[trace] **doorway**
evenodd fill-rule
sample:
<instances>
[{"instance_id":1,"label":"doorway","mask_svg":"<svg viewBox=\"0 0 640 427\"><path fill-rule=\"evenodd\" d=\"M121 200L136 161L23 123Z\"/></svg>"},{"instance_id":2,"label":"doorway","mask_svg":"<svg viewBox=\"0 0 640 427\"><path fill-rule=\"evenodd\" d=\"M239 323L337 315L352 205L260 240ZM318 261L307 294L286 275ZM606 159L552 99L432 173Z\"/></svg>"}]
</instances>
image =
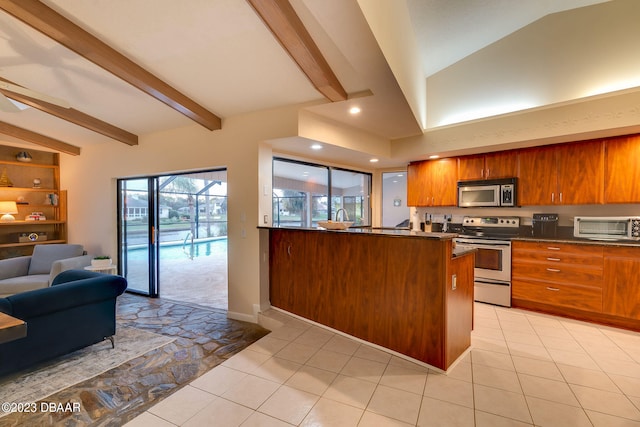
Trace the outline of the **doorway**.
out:
<instances>
[{"instance_id":1,"label":"doorway","mask_svg":"<svg viewBox=\"0 0 640 427\"><path fill-rule=\"evenodd\" d=\"M227 178L225 169L118 180L118 206L119 214L118 237L120 274L127 278L130 292L197 304L226 310L228 298L227 251Z\"/></svg>"}]
</instances>

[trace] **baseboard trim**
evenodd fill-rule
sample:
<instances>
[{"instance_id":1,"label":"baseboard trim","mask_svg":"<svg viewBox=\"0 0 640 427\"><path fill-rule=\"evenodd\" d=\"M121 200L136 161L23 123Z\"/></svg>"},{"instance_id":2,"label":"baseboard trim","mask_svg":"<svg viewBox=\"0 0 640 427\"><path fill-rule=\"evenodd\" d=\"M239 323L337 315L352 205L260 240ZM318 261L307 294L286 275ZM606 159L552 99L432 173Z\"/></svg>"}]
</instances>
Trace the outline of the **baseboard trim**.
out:
<instances>
[{"instance_id":1,"label":"baseboard trim","mask_svg":"<svg viewBox=\"0 0 640 427\"><path fill-rule=\"evenodd\" d=\"M235 320L243 321L257 324L258 322L257 314L248 314L236 312L228 311L227 314L227 318Z\"/></svg>"}]
</instances>

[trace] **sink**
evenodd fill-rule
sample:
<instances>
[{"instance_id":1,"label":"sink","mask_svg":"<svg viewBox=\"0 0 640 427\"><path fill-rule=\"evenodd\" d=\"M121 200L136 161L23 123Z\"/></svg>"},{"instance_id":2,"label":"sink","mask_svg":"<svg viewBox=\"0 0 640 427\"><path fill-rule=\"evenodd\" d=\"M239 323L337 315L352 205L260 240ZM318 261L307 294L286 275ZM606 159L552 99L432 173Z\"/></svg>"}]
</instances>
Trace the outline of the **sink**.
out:
<instances>
[{"instance_id":1,"label":"sink","mask_svg":"<svg viewBox=\"0 0 640 427\"><path fill-rule=\"evenodd\" d=\"M328 220L330 221L318 221L318 226L326 229L333 230L344 230L348 228L355 223L351 221L334 221Z\"/></svg>"}]
</instances>

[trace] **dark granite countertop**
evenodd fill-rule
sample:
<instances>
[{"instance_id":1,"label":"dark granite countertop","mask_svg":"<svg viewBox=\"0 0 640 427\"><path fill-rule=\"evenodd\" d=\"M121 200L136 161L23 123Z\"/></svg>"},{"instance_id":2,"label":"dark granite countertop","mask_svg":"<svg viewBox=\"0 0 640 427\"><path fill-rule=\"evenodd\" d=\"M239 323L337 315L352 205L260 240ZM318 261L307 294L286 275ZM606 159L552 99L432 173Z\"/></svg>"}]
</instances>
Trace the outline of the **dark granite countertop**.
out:
<instances>
[{"instance_id":1,"label":"dark granite countertop","mask_svg":"<svg viewBox=\"0 0 640 427\"><path fill-rule=\"evenodd\" d=\"M261 226L257 228L270 229L279 229L334 233L366 235L375 235L395 237L410 237L434 239L445 240L449 240L458 236L458 234L452 233L426 232L409 230L410 229L387 228L365 227L354 227L343 230L330 230L318 227L307 228L297 227L265 227Z\"/></svg>"},{"instance_id":2,"label":"dark granite countertop","mask_svg":"<svg viewBox=\"0 0 640 427\"><path fill-rule=\"evenodd\" d=\"M630 240L598 240L569 237L557 237L553 238L549 237L545 238L539 237L522 236L518 237L514 237L510 240L515 241L546 242L551 243L583 244L594 245L617 246L635 246L640 247L640 241Z\"/></svg>"}]
</instances>

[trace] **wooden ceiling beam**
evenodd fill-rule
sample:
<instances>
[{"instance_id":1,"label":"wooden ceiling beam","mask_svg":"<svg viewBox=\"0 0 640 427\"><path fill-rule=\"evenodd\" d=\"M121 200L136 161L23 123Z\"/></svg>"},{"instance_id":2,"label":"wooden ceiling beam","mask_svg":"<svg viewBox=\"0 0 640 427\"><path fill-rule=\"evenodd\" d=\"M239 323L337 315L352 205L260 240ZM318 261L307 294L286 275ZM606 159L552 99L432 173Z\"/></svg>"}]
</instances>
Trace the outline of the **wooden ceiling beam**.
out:
<instances>
[{"instance_id":1,"label":"wooden ceiling beam","mask_svg":"<svg viewBox=\"0 0 640 427\"><path fill-rule=\"evenodd\" d=\"M217 116L120 53L54 10L37 0L0 0L0 9L4 11L111 73L174 109L210 130L221 129L221 119Z\"/></svg>"},{"instance_id":2,"label":"wooden ceiling beam","mask_svg":"<svg viewBox=\"0 0 640 427\"><path fill-rule=\"evenodd\" d=\"M16 138L25 141L72 155L80 155L80 147L75 146L41 134L4 122L0 121L0 134Z\"/></svg>"},{"instance_id":3,"label":"wooden ceiling beam","mask_svg":"<svg viewBox=\"0 0 640 427\"><path fill-rule=\"evenodd\" d=\"M247 0L279 42L309 79L315 88L328 99L333 102L346 100L348 96L338 79L288 0Z\"/></svg>"},{"instance_id":4,"label":"wooden ceiling beam","mask_svg":"<svg viewBox=\"0 0 640 427\"><path fill-rule=\"evenodd\" d=\"M119 141L131 146L138 145L138 136L134 134L72 108L65 108L34 98L5 89L0 88L0 93L14 100L75 124ZM15 83L0 77L0 81L15 84Z\"/></svg>"}]
</instances>

